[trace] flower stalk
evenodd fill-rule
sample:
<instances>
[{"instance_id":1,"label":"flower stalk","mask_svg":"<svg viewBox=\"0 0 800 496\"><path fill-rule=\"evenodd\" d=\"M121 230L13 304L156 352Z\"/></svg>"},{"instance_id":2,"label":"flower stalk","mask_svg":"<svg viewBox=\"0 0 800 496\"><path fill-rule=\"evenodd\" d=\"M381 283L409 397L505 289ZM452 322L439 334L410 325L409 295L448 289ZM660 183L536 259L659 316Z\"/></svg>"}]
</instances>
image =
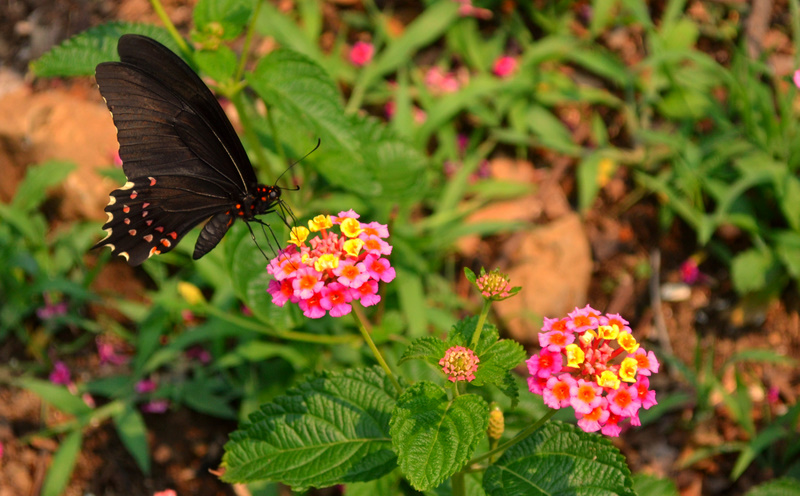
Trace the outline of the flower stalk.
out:
<instances>
[{"instance_id":1,"label":"flower stalk","mask_svg":"<svg viewBox=\"0 0 800 496\"><path fill-rule=\"evenodd\" d=\"M354 311L352 314L362 336L372 352L376 360L387 375L398 393L402 393L402 388L379 350L372 339L365 323L362 319L363 317L362 312L358 311Z\"/></svg>"}]
</instances>

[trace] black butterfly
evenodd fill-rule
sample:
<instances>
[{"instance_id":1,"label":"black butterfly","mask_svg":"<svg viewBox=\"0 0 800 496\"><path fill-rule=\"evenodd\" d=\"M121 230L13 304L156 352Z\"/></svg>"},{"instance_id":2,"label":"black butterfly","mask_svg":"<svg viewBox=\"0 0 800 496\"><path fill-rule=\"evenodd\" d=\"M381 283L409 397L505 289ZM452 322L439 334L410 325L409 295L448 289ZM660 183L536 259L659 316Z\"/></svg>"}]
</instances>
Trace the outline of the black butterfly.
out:
<instances>
[{"instance_id":1,"label":"black butterfly","mask_svg":"<svg viewBox=\"0 0 800 496\"><path fill-rule=\"evenodd\" d=\"M103 227L109 234L94 247L109 246L113 253L125 257L131 265L139 265L151 256L171 251L190 229L207 219L196 243L193 258L198 259L216 247L236 218L259 222L255 216L272 212L282 204L280 187L259 184L247 154L226 115L209 89L184 61L163 45L148 37L124 34L119 40L118 51L121 61L100 63L96 69L96 79L118 131L119 153L127 180L126 184L112 192L107 208L108 220Z\"/></svg>"}]
</instances>

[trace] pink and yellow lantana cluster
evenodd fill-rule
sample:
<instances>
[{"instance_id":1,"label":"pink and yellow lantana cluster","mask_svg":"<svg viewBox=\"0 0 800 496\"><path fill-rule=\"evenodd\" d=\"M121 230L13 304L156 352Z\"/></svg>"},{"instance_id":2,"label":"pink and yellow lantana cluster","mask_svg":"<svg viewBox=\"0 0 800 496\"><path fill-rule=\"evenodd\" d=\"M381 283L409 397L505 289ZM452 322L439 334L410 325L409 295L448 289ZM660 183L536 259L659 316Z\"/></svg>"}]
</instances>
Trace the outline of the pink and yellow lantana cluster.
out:
<instances>
[{"instance_id":1,"label":"pink and yellow lantana cluster","mask_svg":"<svg viewBox=\"0 0 800 496\"><path fill-rule=\"evenodd\" d=\"M388 227L377 222L360 223L358 214L350 210L335 216L319 215L308 222L308 228L300 226L292 229L290 245L270 261L266 271L275 277L269 284L268 290L275 305L282 306L288 302L297 303L307 318L320 318L329 312L332 317L348 315L352 309L350 301L359 300L364 307L379 303L378 282L391 282L395 277L395 271L384 256L391 254L392 246L384 240L389 236ZM338 225L340 233L331 232L333 225ZM321 235L308 240L312 231Z\"/></svg>"},{"instance_id":2,"label":"pink and yellow lantana cluster","mask_svg":"<svg viewBox=\"0 0 800 496\"><path fill-rule=\"evenodd\" d=\"M641 425L638 415L640 408L648 409L656 404L655 391L649 389L649 375L658 372L659 364L654 354L643 349L633 336L627 321L617 314L602 314L588 306L581 309L577 308L564 319L545 319L538 339L543 350L526 361L531 376L528 381L530 391L543 396L545 404L556 409L570 406L574 408L579 427L588 433L600 430L603 434L616 437L621 431L619 423L628 418L633 426Z\"/></svg>"}]
</instances>

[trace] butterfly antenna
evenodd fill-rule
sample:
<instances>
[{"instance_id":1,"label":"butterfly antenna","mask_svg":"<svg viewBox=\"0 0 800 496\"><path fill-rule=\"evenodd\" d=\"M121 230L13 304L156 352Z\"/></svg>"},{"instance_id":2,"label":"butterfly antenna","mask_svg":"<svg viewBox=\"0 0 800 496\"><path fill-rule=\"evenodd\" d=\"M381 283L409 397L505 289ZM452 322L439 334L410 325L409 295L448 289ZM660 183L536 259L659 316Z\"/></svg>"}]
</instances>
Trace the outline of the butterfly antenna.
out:
<instances>
[{"instance_id":1,"label":"butterfly antenna","mask_svg":"<svg viewBox=\"0 0 800 496\"><path fill-rule=\"evenodd\" d=\"M284 174L290 170L297 164L302 161L314 152L320 147L321 143L321 139L318 139L317 143L313 149L308 152L302 157L291 164L277 177L274 186L277 186L278 182ZM297 187L290 189L294 191L295 191L300 189L298 185ZM288 189L290 188L280 188L283 189Z\"/></svg>"}]
</instances>

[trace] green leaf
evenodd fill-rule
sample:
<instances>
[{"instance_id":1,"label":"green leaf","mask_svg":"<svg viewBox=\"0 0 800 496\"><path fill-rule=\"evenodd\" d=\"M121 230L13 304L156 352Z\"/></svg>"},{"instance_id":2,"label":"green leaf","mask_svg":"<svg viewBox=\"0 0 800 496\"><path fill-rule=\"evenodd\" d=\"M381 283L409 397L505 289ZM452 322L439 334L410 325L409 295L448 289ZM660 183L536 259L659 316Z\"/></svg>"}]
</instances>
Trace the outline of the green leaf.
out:
<instances>
[{"instance_id":1,"label":"green leaf","mask_svg":"<svg viewBox=\"0 0 800 496\"><path fill-rule=\"evenodd\" d=\"M245 482L265 479L289 484L295 488L324 487L349 482L373 480L389 473L396 467L396 456L392 450L389 434L389 419L396 402L397 392L381 369L375 368L348 370L342 373L323 373L296 387L251 415L248 423L232 434L231 439L226 445L223 460L226 472L222 479L228 482Z\"/></svg>"},{"instance_id":2,"label":"green leaf","mask_svg":"<svg viewBox=\"0 0 800 496\"><path fill-rule=\"evenodd\" d=\"M400 305L407 320L408 328L407 335L412 338L423 336L427 333L428 316L426 311L427 305L425 300L422 281L419 275L403 269L396 267L396 283L400 301Z\"/></svg>"},{"instance_id":3,"label":"green leaf","mask_svg":"<svg viewBox=\"0 0 800 496\"><path fill-rule=\"evenodd\" d=\"M193 57L199 69L217 82L224 82L232 79L237 68L237 60L236 55L231 49L223 45L214 50L201 50L194 53Z\"/></svg>"},{"instance_id":4,"label":"green leaf","mask_svg":"<svg viewBox=\"0 0 800 496\"><path fill-rule=\"evenodd\" d=\"M606 438L593 434L586 433L574 426L555 421L551 421L522 441L508 449L500 459L486 470L484 477L484 488L490 496L550 496L554 494L567 494L579 496L591 496L605 494L624 496L635 496L630 472L623 456Z\"/></svg>"},{"instance_id":5,"label":"green leaf","mask_svg":"<svg viewBox=\"0 0 800 496\"><path fill-rule=\"evenodd\" d=\"M245 74L247 81L269 107L278 109L287 116L303 125L312 133L322 141L323 146L347 151L354 154L356 150L356 141L353 134L352 127L345 116L340 94L335 84L325 70L308 57L287 49L279 49L262 58L253 72Z\"/></svg>"},{"instance_id":6,"label":"green leaf","mask_svg":"<svg viewBox=\"0 0 800 496\"><path fill-rule=\"evenodd\" d=\"M780 202L779 203L790 227L795 231L800 231L800 180L786 169L786 174L776 174L776 188Z\"/></svg>"},{"instance_id":7,"label":"green leaf","mask_svg":"<svg viewBox=\"0 0 800 496\"><path fill-rule=\"evenodd\" d=\"M437 366L439 360L443 357L448 348L448 344L437 338L431 337L423 337L413 341L406 349L398 362L398 365L413 359L420 359Z\"/></svg>"},{"instance_id":8,"label":"green leaf","mask_svg":"<svg viewBox=\"0 0 800 496\"><path fill-rule=\"evenodd\" d=\"M82 441L82 434L79 428L68 434L63 440L53 457L46 476L41 494L41 496L59 496L64 492L78 457Z\"/></svg>"},{"instance_id":9,"label":"green leaf","mask_svg":"<svg viewBox=\"0 0 800 496\"><path fill-rule=\"evenodd\" d=\"M59 161L48 161L41 164L34 166L28 168L24 179L18 187L15 195L11 203L12 207L25 212L29 212L35 209L45 200L46 194L48 189L62 182L75 168L74 163Z\"/></svg>"},{"instance_id":10,"label":"green leaf","mask_svg":"<svg viewBox=\"0 0 800 496\"><path fill-rule=\"evenodd\" d=\"M180 53L177 45L165 29L151 25L127 23L108 23L87 30L67 40L60 45L48 51L38 59L30 64L30 69L36 77L61 77L94 75L97 64L107 61L119 60L116 47L118 39L124 34L141 34L155 39L170 48L173 52Z\"/></svg>"},{"instance_id":11,"label":"green leaf","mask_svg":"<svg viewBox=\"0 0 800 496\"><path fill-rule=\"evenodd\" d=\"M14 383L19 387L30 391L37 395L43 400L54 407L66 413L76 416L81 416L89 413L93 410L81 398L68 391L64 386L33 378L19 378Z\"/></svg>"},{"instance_id":12,"label":"green leaf","mask_svg":"<svg viewBox=\"0 0 800 496\"><path fill-rule=\"evenodd\" d=\"M633 476L635 493L639 496L681 496L674 482L668 479L659 478L651 475L641 474L637 474Z\"/></svg>"},{"instance_id":13,"label":"green leaf","mask_svg":"<svg viewBox=\"0 0 800 496\"><path fill-rule=\"evenodd\" d=\"M473 384L479 386L485 383L494 384L516 404L517 398L517 391L510 371L525 360L527 355L524 348L514 340L504 339L496 342L489 347L478 352L480 360Z\"/></svg>"},{"instance_id":14,"label":"green leaf","mask_svg":"<svg viewBox=\"0 0 800 496\"><path fill-rule=\"evenodd\" d=\"M368 89L372 84L382 76L396 70L402 65L408 64L412 59L415 52L442 36L452 23L458 20L458 5L453 2L437 2L427 8L412 22L405 29L401 37L388 43L385 49L378 54L373 62L365 68L356 84Z\"/></svg>"},{"instance_id":15,"label":"green leaf","mask_svg":"<svg viewBox=\"0 0 800 496\"><path fill-rule=\"evenodd\" d=\"M251 15L253 8L253 0L199 0L193 10L193 16L196 28L200 32L209 32L213 33L216 30L210 25L217 22L222 29L221 38L227 40L231 40L235 38L240 34Z\"/></svg>"},{"instance_id":16,"label":"green leaf","mask_svg":"<svg viewBox=\"0 0 800 496\"><path fill-rule=\"evenodd\" d=\"M476 386L481 386L488 383L496 386L507 396L512 399L512 408L516 406L518 399L518 390L510 371L526 359L527 355L523 347L515 341L505 339L499 340L499 330L493 325L485 323L478 344L474 352L480 359L474 380L470 383ZM446 346L462 346L469 347L477 325L478 317L472 316L458 322L448 334Z\"/></svg>"},{"instance_id":17,"label":"green leaf","mask_svg":"<svg viewBox=\"0 0 800 496\"><path fill-rule=\"evenodd\" d=\"M247 306L256 318L269 328L276 330L285 330L294 327L291 317L290 306L279 307L273 303L267 289L272 278L266 271L266 262L253 241L247 226L243 225L234 225L225 238L226 261L230 264L229 270L234 289L237 295ZM285 239L282 228L276 227L276 236L280 239Z\"/></svg>"},{"instance_id":18,"label":"green leaf","mask_svg":"<svg viewBox=\"0 0 800 496\"><path fill-rule=\"evenodd\" d=\"M774 246L775 252L793 279L800 279L800 233L793 232L786 230L774 232Z\"/></svg>"},{"instance_id":19,"label":"green leaf","mask_svg":"<svg viewBox=\"0 0 800 496\"><path fill-rule=\"evenodd\" d=\"M421 381L408 388L398 400L391 421L392 446L398 454L399 464L404 474L414 488L422 491L437 487L449 477L463 468L476 449L478 442L485 437L488 424L488 404L481 397L471 394L461 395L451 400L444 389L437 385L426 381Z\"/></svg>"},{"instance_id":20,"label":"green leaf","mask_svg":"<svg viewBox=\"0 0 800 496\"><path fill-rule=\"evenodd\" d=\"M133 457L139 467L146 476L150 474L151 464L147 439L147 428L141 415L133 404L126 404L123 410L113 416L114 425L124 446Z\"/></svg>"},{"instance_id":21,"label":"green leaf","mask_svg":"<svg viewBox=\"0 0 800 496\"><path fill-rule=\"evenodd\" d=\"M229 399L217 394L212 391L212 385L207 383L201 379L197 379L185 384L181 391L180 400L194 410L210 415L221 418L232 419L236 419L236 413L229 404Z\"/></svg>"},{"instance_id":22,"label":"green leaf","mask_svg":"<svg viewBox=\"0 0 800 496\"><path fill-rule=\"evenodd\" d=\"M269 2L263 2L260 12L255 22L255 29L258 33L275 39L282 47L290 49L312 59L319 64L324 65L325 57L315 40L310 40L305 34L302 28L298 26L297 22L288 15L282 12Z\"/></svg>"},{"instance_id":23,"label":"green leaf","mask_svg":"<svg viewBox=\"0 0 800 496\"><path fill-rule=\"evenodd\" d=\"M749 249L737 255L733 260L731 266L731 277L734 287L739 294L760 291L766 287L768 279L768 274L775 264L775 260L771 252L754 249Z\"/></svg>"},{"instance_id":24,"label":"green leaf","mask_svg":"<svg viewBox=\"0 0 800 496\"><path fill-rule=\"evenodd\" d=\"M789 477L785 477L767 482L753 488L746 493L746 496L800 496L800 481Z\"/></svg>"},{"instance_id":25,"label":"green leaf","mask_svg":"<svg viewBox=\"0 0 800 496\"><path fill-rule=\"evenodd\" d=\"M601 188L601 183L611 177L612 177L616 169L614 162L604 156L603 151L595 151L582 159L578 166L577 177L578 185L579 209L584 212L591 208Z\"/></svg>"},{"instance_id":26,"label":"green leaf","mask_svg":"<svg viewBox=\"0 0 800 496\"><path fill-rule=\"evenodd\" d=\"M619 0L592 0L592 14L590 22L590 32L593 38L598 36L612 21L615 17L614 10L617 6Z\"/></svg>"},{"instance_id":27,"label":"green leaf","mask_svg":"<svg viewBox=\"0 0 800 496\"><path fill-rule=\"evenodd\" d=\"M579 153L580 149L574 142L570 132L563 123L559 119L543 106L537 105L531 105L526 114L526 120L529 130L539 138L542 146L570 155L575 155Z\"/></svg>"}]
</instances>

